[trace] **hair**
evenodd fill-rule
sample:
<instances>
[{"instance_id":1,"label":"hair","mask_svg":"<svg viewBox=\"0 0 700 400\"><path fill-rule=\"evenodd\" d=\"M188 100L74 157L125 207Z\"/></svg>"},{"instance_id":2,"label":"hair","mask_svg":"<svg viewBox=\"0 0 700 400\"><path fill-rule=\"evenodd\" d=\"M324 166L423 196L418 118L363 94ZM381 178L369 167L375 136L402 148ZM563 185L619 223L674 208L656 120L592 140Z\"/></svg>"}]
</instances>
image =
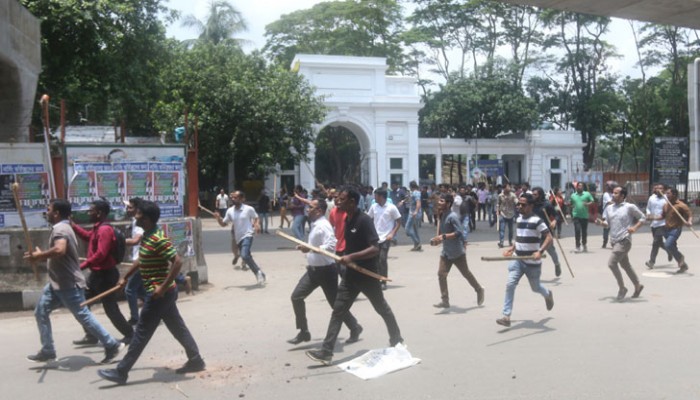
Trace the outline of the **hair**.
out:
<instances>
[{"instance_id":1,"label":"hair","mask_svg":"<svg viewBox=\"0 0 700 400\"><path fill-rule=\"evenodd\" d=\"M374 191L375 196L376 195L377 195L382 198L387 199L388 194L386 189L380 188L379 188Z\"/></svg>"},{"instance_id":2,"label":"hair","mask_svg":"<svg viewBox=\"0 0 700 400\"><path fill-rule=\"evenodd\" d=\"M317 202L319 210L320 208L324 215L327 210L328 206L326 200L322 198L321 198L314 200Z\"/></svg>"},{"instance_id":3,"label":"hair","mask_svg":"<svg viewBox=\"0 0 700 400\"><path fill-rule=\"evenodd\" d=\"M93 200L91 203L97 211L101 212L105 217L110 213L111 209L110 204L108 201L101 199L96 199L98 200Z\"/></svg>"},{"instance_id":4,"label":"hair","mask_svg":"<svg viewBox=\"0 0 700 400\"><path fill-rule=\"evenodd\" d=\"M417 183L415 182L417 181L412 181L409 183L409 187L412 189L417 189L419 187Z\"/></svg>"},{"instance_id":5,"label":"hair","mask_svg":"<svg viewBox=\"0 0 700 400\"><path fill-rule=\"evenodd\" d=\"M347 195L348 199L352 199L355 203L357 206L359 203L360 195L356 188L352 186L348 185L349 186L345 186L340 190L341 194L343 192L347 193Z\"/></svg>"},{"instance_id":6,"label":"hair","mask_svg":"<svg viewBox=\"0 0 700 400\"><path fill-rule=\"evenodd\" d=\"M440 197L442 199L451 206L454 202L454 198L451 194L447 193L443 193L445 194L441 194Z\"/></svg>"},{"instance_id":7,"label":"hair","mask_svg":"<svg viewBox=\"0 0 700 400\"><path fill-rule=\"evenodd\" d=\"M525 198L527 202L527 204L534 204L534 197L529 193L524 193L520 195L520 198Z\"/></svg>"},{"instance_id":8,"label":"hair","mask_svg":"<svg viewBox=\"0 0 700 400\"><path fill-rule=\"evenodd\" d=\"M620 189L620 194L626 199L628 192L626 188L622 186L618 185L614 188L618 188L618 186L621 190Z\"/></svg>"},{"instance_id":9,"label":"hair","mask_svg":"<svg viewBox=\"0 0 700 400\"><path fill-rule=\"evenodd\" d=\"M61 218L65 219L69 217L72 213L71 203L63 199L53 199L49 202L52 204L54 211L58 212Z\"/></svg>"},{"instance_id":10,"label":"hair","mask_svg":"<svg viewBox=\"0 0 700 400\"><path fill-rule=\"evenodd\" d=\"M246 196L244 192L239 190L235 190L237 191L233 191L232 194L233 194L237 193L241 200L245 200L246 198Z\"/></svg>"},{"instance_id":11,"label":"hair","mask_svg":"<svg viewBox=\"0 0 700 400\"><path fill-rule=\"evenodd\" d=\"M133 207L137 208L140 203L144 201L145 200L139 197L135 197L130 199L129 198L129 202Z\"/></svg>"},{"instance_id":12,"label":"hair","mask_svg":"<svg viewBox=\"0 0 700 400\"><path fill-rule=\"evenodd\" d=\"M160 217L160 210L159 206L155 203L151 201L143 200L136 206L143 216L149 219L152 223L156 224Z\"/></svg>"},{"instance_id":13,"label":"hair","mask_svg":"<svg viewBox=\"0 0 700 400\"><path fill-rule=\"evenodd\" d=\"M669 190L674 197L678 198L678 191L675 187L671 187L671 188L666 189Z\"/></svg>"},{"instance_id":14,"label":"hair","mask_svg":"<svg viewBox=\"0 0 700 400\"><path fill-rule=\"evenodd\" d=\"M533 193L537 192L538 194L538 199L543 202L545 199L545 195L544 191L542 187L537 186L537 187L532 188L531 190Z\"/></svg>"}]
</instances>

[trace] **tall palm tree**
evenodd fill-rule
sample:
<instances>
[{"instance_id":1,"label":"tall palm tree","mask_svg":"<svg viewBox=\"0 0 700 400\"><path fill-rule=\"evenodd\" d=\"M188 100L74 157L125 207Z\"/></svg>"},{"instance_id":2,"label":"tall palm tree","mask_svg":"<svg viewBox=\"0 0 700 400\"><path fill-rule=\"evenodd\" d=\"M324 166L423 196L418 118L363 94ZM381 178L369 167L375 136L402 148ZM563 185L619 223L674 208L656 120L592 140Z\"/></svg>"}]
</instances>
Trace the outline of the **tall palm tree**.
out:
<instances>
[{"instance_id":1,"label":"tall palm tree","mask_svg":"<svg viewBox=\"0 0 700 400\"><path fill-rule=\"evenodd\" d=\"M232 37L238 33L248 30L247 24L242 15L235 7L225 0L211 0L209 3L209 10L207 15L205 21L201 21L193 15L187 15L182 22L182 26L187 27L193 27L199 31L199 36L198 41L208 42L215 45L227 40L232 40L240 45L244 43L244 40Z\"/></svg>"}]
</instances>

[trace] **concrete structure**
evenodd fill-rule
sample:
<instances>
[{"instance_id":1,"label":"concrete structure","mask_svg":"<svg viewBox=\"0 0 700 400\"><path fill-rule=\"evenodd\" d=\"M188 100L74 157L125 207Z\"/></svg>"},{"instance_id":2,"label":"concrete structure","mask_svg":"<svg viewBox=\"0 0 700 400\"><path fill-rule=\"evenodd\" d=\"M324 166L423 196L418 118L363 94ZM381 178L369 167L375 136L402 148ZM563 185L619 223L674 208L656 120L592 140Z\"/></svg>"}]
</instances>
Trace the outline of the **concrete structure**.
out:
<instances>
[{"instance_id":1,"label":"concrete structure","mask_svg":"<svg viewBox=\"0 0 700 400\"><path fill-rule=\"evenodd\" d=\"M583 1L578 0L498 0L505 3L525 5L591 14L595 15L615 17L697 29L700 29L700 2L696 0L590 0Z\"/></svg>"},{"instance_id":2,"label":"concrete structure","mask_svg":"<svg viewBox=\"0 0 700 400\"><path fill-rule=\"evenodd\" d=\"M0 142L28 142L28 128L30 124L39 74L41 70L40 29L40 21L36 18L15 0L0 0Z\"/></svg>"}]
</instances>

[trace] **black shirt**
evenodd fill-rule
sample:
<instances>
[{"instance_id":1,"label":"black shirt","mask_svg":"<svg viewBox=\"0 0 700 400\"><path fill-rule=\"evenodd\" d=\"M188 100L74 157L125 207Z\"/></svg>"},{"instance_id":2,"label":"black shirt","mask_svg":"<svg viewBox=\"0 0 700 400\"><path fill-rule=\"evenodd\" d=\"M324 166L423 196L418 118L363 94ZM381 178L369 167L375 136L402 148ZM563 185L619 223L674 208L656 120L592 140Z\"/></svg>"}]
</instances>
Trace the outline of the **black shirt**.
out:
<instances>
[{"instance_id":1,"label":"black shirt","mask_svg":"<svg viewBox=\"0 0 700 400\"><path fill-rule=\"evenodd\" d=\"M346 218L345 229L345 240L346 242L345 253L349 254L361 251L371 246L377 246L379 239L374 224L373 219L358 209L351 218ZM378 268L377 264L378 256L367 259L359 260L354 261L356 264L371 271L377 272ZM348 268L347 273L349 277L352 274L360 275L360 273Z\"/></svg>"}]
</instances>

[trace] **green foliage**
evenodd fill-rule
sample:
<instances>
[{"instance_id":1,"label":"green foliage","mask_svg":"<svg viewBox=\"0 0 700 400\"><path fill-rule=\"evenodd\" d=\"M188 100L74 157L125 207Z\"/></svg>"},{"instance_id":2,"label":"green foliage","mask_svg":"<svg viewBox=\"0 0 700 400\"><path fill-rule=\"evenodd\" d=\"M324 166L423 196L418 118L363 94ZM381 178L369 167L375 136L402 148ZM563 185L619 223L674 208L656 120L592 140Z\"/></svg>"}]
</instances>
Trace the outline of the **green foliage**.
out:
<instances>
[{"instance_id":1,"label":"green foliage","mask_svg":"<svg viewBox=\"0 0 700 400\"><path fill-rule=\"evenodd\" d=\"M182 21L183 26L195 28L199 34L198 40L216 45L224 41L230 40L236 43L240 43L239 39L234 38L234 35L247 30L247 24L242 15L235 7L225 0L210 0L208 7L208 13L204 21L198 20L195 16L191 15L186 16Z\"/></svg>"},{"instance_id":2,"label":"green foliage","mask_svg":"<svg viewBox=\"0 0 700 400\"><path fill-rule=\"evenodd\" d=\"M317 180L325 184L338 185L352 183L360 184L360 168L361 164L360 155L360 146L358 141L352 132L343 127L339 127L327 126L319 132L316 141L316 149L315 158L316 170L315 175Z\"/></svg>"},{"instance_id":3,"label":"green foliage","mask_svg":"<svg viewBox=\"0 0 700 400\"><path fill-rule=\"evenodd\" d=\"M401 9L396 0L345 0L319 3L308 9L300 10L284 15L278 20L266 26L267 43L262 50L279 65L288 68L296 54L340 55L374 57L386 57L390 72L403 69L404 58L399 41L402 20Z\"/></svg>"}]
</instances>

